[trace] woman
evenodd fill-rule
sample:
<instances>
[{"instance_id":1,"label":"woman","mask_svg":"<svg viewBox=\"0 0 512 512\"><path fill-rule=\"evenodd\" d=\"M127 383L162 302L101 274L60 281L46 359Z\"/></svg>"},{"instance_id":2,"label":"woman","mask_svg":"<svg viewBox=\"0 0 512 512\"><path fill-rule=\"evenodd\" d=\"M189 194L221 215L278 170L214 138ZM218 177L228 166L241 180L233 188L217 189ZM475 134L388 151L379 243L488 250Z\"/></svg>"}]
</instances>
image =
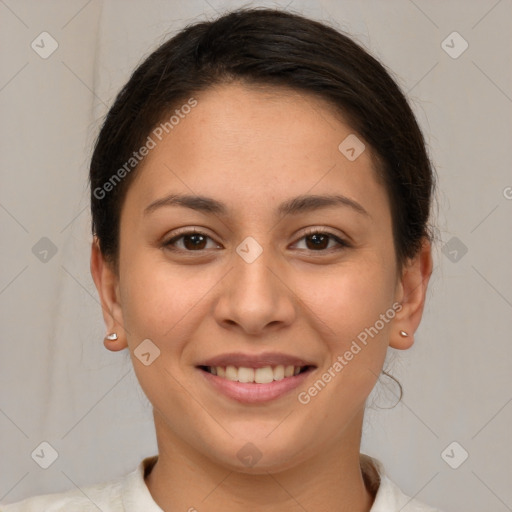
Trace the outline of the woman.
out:
<instances>
[{"instance_id":1,"label":"woman","mask_svg":"<svg viewBox=\"0 0 512 512\"><path fill-rule=\"evenodd\" d=\"M105 347L113 352L128 348L138 380L153 407L159 454L143 460L135 471L117 480L65 493L34 497L1 509L7 512L36 510L173 511L431 511L435 510L405 495L387 476L380 461L359 453L365 403L381 372L388 348L409 349L421 319L432 265L429 213L435 180L421 131L404 96L382 65L346 36L325 25L291 13L266 9L239 9L212 21L190 25L153 52L137 69L117 97L98 136L90 167L92 230L91 270L101 301L107 329Z\"/></svg>"}]
</instances>

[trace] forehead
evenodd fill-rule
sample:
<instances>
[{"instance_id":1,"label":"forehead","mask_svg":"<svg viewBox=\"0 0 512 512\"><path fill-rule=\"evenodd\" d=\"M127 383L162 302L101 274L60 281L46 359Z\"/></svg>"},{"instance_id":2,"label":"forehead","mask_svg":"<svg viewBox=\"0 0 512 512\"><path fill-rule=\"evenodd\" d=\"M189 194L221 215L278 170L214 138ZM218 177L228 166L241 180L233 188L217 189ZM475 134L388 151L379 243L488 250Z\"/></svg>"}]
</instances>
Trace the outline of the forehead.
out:
<instances>
[{"instance_id":1,"label":"forehead","mask_svg":"<svg viewBox=\"0 0 512 512\"><path fill-rule=\"evenodd\" d=\"M327 102L312 95L285 89L232 84L213 87L193 97L198 102L194 108L181 110L181 116L175 116L176 123L161 132L161 141L153 135L155 146L139 165L127 195L138 204L139 209L168 193L182 193L215 197L232 206L233 211L251 205L261 212L268 211L270 204L281 202L293 196L312 194L338 193L364 204L370 209L386 204L385 190L377 182L372 156L368 147L353 161L340 151L340 144L356 135Z\"/></svg>"}]
</instances>

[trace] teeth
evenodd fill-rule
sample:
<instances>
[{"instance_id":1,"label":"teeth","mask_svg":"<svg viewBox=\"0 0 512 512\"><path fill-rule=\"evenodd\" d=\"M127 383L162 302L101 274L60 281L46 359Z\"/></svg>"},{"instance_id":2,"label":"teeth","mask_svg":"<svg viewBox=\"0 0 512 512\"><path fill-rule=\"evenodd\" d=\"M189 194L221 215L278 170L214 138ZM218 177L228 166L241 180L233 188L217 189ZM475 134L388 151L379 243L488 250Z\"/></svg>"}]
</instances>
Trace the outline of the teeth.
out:
<instances>
[{"instance_id":1,"label":"teeth","mask_svg":"<svg viewBox=\"0 0 512 512\"><path fill-rule=\"evenodd\" d=\"M254 382L255 378L255 370L251 368L241 367L238 370L238 381L240 382L247 383Z\"/></svg>"},{"instance_id":2,"label":"teeth","mask_svg":"<svg viewBox=\"0 0 512 512\"><path fill-rule=\"evenodd\" d=\"M214 375L225 378L232 381L236 381L244 383L255 383L262 384L269 383L299 374L302 368L291 365L286 366L282 365L274 367L269 366L255 369L254 368L229 366L225 367L207 367L207 370Z\"/></svg>"},{"instance_id":3,"label":"teeth","mask_svg":"<svg viewBox=\"0 0 512 512\"><path fill-rule=\"evenodd\" d=\"M273 369L273 380L282 380L285 376L285 369L283 365L279 365Z\"/></svg>"},{"instance_id":4,"label":"teeth","mask_svg":"<svg viewBox=\"0 0 512 512\"><path fill-rule=\"evenodd\" d=\"M225 377L226 379L234 381L238 381L238 370L233 366L227 366L226 368L226 372Z\"/></svg>"},{"instance_id":5,"label":"teeth","mask_svg":"<svg viewBox=\"0 0 512 512\"><path fill-rule=\"evenodd\" d=\"M270 383L279 379L274 379L274 373L272 367L262 367L264 368L259 368L254 371L254 382L262 384L266 383Z\"/></svg>"}]
</instances>

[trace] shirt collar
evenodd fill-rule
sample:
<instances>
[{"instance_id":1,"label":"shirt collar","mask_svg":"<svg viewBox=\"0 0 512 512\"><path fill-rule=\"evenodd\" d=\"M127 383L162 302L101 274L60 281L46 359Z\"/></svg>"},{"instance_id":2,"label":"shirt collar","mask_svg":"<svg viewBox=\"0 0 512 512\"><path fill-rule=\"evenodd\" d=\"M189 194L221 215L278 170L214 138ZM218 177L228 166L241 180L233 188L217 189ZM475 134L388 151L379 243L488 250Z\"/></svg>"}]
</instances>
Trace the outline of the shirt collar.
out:
<instances>
[{"instance_id":1,"label":"shirt collar","mask_svg":"<svg viewBox=\"0 0 512 512\"><path fill-rule=\"evenodd\" d=\"M145 482L144 477L145 472L150 470L157 461L158 455L144 458L137 468L126 476L122 486L122 501L125 512L164 512L155 502Z\"/></svg>"},{"instance_id":2,"label":"shirt collar","mask_svg":"<svg viewBox=\"0 0 512 512\"><path fill-rule=\"evenodd\" d=\"M360 454L360 463L364 481L366 486L375 497L370 512L389 512L399 506L411 505L415 503L398 488L387 476L382 463L378 460L365 454ZM158 459L158 455L153 455L142 460L137 469L125 476L122 485L122 499L125 512L160 512L164 512L155 502L144 480L145 473L150 471Z\"/></svg>"}]
</instances>

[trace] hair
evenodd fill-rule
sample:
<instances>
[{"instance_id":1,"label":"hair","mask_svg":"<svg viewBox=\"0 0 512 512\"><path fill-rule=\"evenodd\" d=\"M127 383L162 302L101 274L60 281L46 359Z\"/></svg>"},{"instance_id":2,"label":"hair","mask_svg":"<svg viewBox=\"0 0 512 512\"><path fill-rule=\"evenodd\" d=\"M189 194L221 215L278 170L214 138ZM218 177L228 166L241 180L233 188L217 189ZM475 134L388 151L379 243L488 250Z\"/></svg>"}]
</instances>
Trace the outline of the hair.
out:
<instances>
[{"instance_id":1,"label":"hair","mask_svg":"<svg viewBox=\"0 0 512 512\"><path fill-rule=\"evenodd\" d=\"M126 173L126 162L133 162L134 152L141 148L151 132L176 107L183 104L194 95L211 87L237 81L243 84L285 88L312 94L328 103L370 147L377 178L385 186L391 207L392 226L397 268L401 270L406 260L416 255L425 239L432 240L434 235L428 222L435 183L433 168L427 153L424 138L406 98L384 66L348 36L325 24L290 12L265 8L242 8L226 13L212 21L204 21L189 25L162 44L139 65L119 93L105 118L94 147L89 174L91 196L92 234L97 237L102 256L118 274L120 218L124 198L138 166Z\"/></svg>"}]
</instances>

